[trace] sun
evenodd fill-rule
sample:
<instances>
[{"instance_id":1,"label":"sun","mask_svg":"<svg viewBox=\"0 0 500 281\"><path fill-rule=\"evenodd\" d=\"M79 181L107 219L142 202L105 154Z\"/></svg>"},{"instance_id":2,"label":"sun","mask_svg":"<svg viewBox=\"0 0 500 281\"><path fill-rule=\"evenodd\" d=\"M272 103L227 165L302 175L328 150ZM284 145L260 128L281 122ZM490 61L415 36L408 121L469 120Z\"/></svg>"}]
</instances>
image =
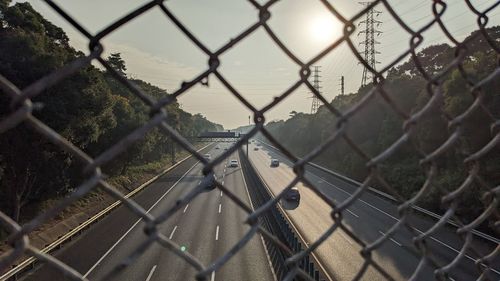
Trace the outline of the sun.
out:
<instances>
[{"instance_id":1,"label":"sun","mask_svg":"<svg viewBox=\"0 0 500 281\"><path fill-rule=\"evenodd\" d=\"M332 42L338 34L338 25L332 17L323 16L319 16L310 21L309 30L311 37L311 39L317 42L323 43L328 42Z\"/></svg>"}]
</instances>

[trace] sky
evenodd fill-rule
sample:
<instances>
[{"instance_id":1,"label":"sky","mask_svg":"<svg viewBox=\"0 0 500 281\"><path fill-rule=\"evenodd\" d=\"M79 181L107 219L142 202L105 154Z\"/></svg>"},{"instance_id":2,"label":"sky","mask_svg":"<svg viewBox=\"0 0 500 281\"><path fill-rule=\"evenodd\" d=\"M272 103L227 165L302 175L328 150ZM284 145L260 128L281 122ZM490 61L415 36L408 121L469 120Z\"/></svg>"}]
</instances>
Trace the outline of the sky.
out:
<instances>
[{"instance_id":1,"label":"sky","mask_svg":"<svg viewBox=\"0 0 500 281\"><path fill-rule=\"evenodd\" d=\"M208 68L208 57L189 40L164 14L160 8L156 7L121 27L101 41L105 49L105 56L119 51L126 62L129 77L143 79L172 93L180 87L181 83L193 79ZM261 27L244 40L221 55L219 71L251 104L258 108L264 107L299 79L299 67L279 49ZM271 18L268 22L269 26L293 53L303 61L309 60L341 37L343 26L325 7L319 0L281 0L270 8ZM165 5L200 41L212 51L216 51L258 20L258 11L246 0L168 0ZM209 86L197 85L179 97L179 102L183 109L194 114L199 113L229 129L248 124L251 113L212 75L209 79ZM314 65L320 66L320 80L321 92L329 102L340 93L340 77L345 76L345 94L356 92L361 83L362 69L347 44L343 43ZM95 34L126 14L147 2L136 0L58 0L54 1L90 32ZM387 65L408 48L410 36L397 22L381 4L375 7L381 13L375 18L383 23L375 27L382 33L375 38L380 44L376 45L379 70ZM477 28L476 19L463 0L449 0L443 19L446 26L457 39L463 39ZM389 4L410 28L417 30L432 20L432 0L388 0ZM310 112L312 100L310 91L304 87L300 87L281 103L265 114L266 121L286 119L291 111ZM29 0L36 10L49 20L65 30L73 47L88 54L88 41L75 29L42 0ZM352 18L364 8L358 1L346 0L329 1L346 18ZM424 33L424 41L419 49L433 44L450 43L439 28L434 27ZM478 10L483 10L494 4L497 0L470 0ZM490 19L488 26L500 25L500 6L489 13ZM356 20L357 30L351 37L356 44L363 40L362 35L356 36L363 26ZM357 44L360 52L364 47Z\"/></svg>"}]
</instances>

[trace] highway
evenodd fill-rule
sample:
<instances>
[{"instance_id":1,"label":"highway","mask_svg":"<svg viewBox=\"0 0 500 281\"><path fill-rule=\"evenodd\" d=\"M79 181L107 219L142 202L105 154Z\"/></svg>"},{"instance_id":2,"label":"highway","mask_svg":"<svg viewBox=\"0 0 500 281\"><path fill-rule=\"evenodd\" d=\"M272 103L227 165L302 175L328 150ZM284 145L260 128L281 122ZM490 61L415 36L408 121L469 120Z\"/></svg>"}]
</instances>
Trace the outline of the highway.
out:
<instances>
[{"instance_id":1,"label":"highway","mask_svg":"<svg viewBox=\"0 0 500 281\"><path fill-rule=\"evenodd\" d=\"M366 191L344 214L343 221L348 228L365 243L371 243L383 235L393 225L398 221L396 206L392 203ZM338 229L314 251L332 278L336 280L352 280L363 264L364 260L360 253L361 248L350 236ZM304 238L309 244L314 241L334 223L329 215L332 208L310 189L298 183L301 194L300 202L297 207L287 208L286 202L281 202L288 216ZM408 229L402 228L389 240L372 253L372 258L397 280L407 280L415 270L420 258L415 252L412 240L412 235ZM290 167L292 162L274 149L264 144L254 151L256 144L249 144L249 159L273 194L277 194L294 179L295 175ZM333 176L312 168L307 170L306 177L318 188L337 203L344 201L354 192L355 187ZM444 265L450 262L455 258L463 243L452 231L446 229L439 231L433 235L428 244L436 258ZM470 252L452 271L450 280L476 280L479 275L473 262L476 258ZM414 215L410 221L418 233L425 231L433 224L429 221ZM380 273L370 267L361 280L387 280ZM418 275L418 280L434 280L433 269L426 265L422 275ZM490 274L491 280L500 280L499 265ZM279 167L270 167L270 158L277 158L281 162ZM474 247L484 251L487 249L492 250L496 245L476 245Z\"/></svg>"},{"instance_id":2,"label":"highway","mask_svg":"<svg viewBox=\"0 0 500 281\"><path fill-rule=\"evenodd\" d=\"M110 272L123 261L142 243L148 238L143 229L144 223L122 205L78 238L57 253L56 257L74 268L90 280L124 280L129 281L180 280L195 280L196 270L185 261L156 242L128 266L110 276ZM219 190L215 189L201 194L166 221L158 226L159 231L207 266L226 253L243 237L250 227L244 223L247 214ZM175 205L177 199L181 198L198 185L202 177L201 171L203 166L195 158L190 158L149 186L143 191L133 198L137 202L155 217ZM262 240L257 234L233 257L219 270L211 274L209 280L275 280ZM234 155L215 168L216 177L237 196L250 206L249 198L241 169L226 167L229 159L238 159L237 154ZM42 266L24 279L27 280L65 280L62 274L47 266ZM222 152L229 144L220 144L220 149L215 149L213 145L210 151L204 151L212 154L212 159Z\"/></svg>"}]
</instances>

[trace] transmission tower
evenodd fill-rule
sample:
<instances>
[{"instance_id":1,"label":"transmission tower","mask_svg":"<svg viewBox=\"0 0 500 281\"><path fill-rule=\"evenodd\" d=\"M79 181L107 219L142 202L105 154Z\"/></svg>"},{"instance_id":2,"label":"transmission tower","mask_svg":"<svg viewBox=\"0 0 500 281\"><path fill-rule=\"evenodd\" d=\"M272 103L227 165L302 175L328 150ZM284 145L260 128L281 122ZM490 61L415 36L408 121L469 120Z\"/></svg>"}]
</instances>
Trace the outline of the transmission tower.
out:
<instances>
[{"instance_id":1,"label":"transmission tower","mask_svg":"<svg viewBox=\"0 0 500 281\"><path fill-rule=\"evenodd\" d=\"M319 76L320 70L320 66L314 66L313 82L313 86L321 95L320 86L320 79L319 81L320 75ZM312 99L311 114L312 114L316 113L320 105L320 101L313 93Z\"/></svg>"},{"instance_id":2,"label":"transmission tower","mask_svg":"<svg viewBox=\"0 0 500 281\"><path fill-rule=\"evenodd\" d=\"M377 29L382 22L378 20L374 19L374 17L377 17L382 13L372 8L367 11L365 20L361 21L358 25L364 24L364 30L360 31L358 35L362 34L366 35L364 40L358 44L364 45L364 60L368 63L371 68L376 69L376 64L381 63L376 60L376 54L380 54L374 46L381 43L375 40L375 36L379 36L382 32ZM365 66L363 69L362 79L361 82L361 86L364 86L373 81L373 75ZM367 6L373 2L358 2L362 5Z\"/></svg>"}]
</instances>

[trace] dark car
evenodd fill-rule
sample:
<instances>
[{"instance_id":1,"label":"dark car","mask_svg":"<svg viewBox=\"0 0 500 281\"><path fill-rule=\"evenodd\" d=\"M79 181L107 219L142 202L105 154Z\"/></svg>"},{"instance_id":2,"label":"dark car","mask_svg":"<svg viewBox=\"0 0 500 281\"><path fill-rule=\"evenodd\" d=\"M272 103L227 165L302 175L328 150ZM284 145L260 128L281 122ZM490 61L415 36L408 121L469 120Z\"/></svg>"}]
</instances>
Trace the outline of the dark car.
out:
<instances>
[{"instance_id":1,"label":"dark car","mask_svg":"<svg viewBox=\"0 0 500 281\"><path fill-rule=\"evenodd\" d=\"M254 147L254 151L258 151L260 149L258 147Z\"/></svg>"},{"instance_id":2,"label":"dark car","mask_svg":"<svg viewBox=\"0 0 500 281\"><path fill-rule=\"evenodd\" d=\"M278 167L279 165L279 160L277 159L271 159L271 163L270 166L273 167Z\"/></svg>"},{"instance_id":3,"label":"dark car","mask_svg":"<svg viewBox=\"0 0 500 281\"><path fill-rule=\"evenodd\" d=\"M293 187L290 189L285 193L283 198L288 201L300 201L300 195L299 191L297 187Z\"/></svg>"},{"instance_id":4,"label":"dark car","mask_svg":"<svg viewBox=\"0 0 500 281\"><path fill-rule=\"evenodd\" d=\"M216 187L216 183L215 183L217 179L216 178L214 173L211 173L205 177L200 183L201 184L205 184L206 190L209 191L214 190Z\"/></svg>"}]
</instances>

